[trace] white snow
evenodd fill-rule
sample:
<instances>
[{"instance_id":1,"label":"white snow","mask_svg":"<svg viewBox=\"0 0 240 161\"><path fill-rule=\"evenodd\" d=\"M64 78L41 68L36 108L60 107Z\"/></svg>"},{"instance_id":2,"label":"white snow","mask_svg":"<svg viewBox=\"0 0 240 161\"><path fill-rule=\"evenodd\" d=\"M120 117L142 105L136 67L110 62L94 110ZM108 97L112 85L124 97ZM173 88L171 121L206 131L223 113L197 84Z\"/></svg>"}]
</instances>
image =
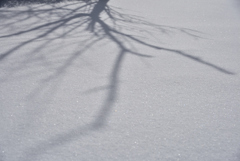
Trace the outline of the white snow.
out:
<instances>
[{"instance_id":1,"label":"white snow","mask_svg":"<svg viewBox=\"0 0 240 161\"><path fill-rule=\"evenodd\" d=\"M22 6L11 8L0 8L0 157L0 161L38 161L121 160L202 161L240 161L240 155L240 15L240 6L238 1L230 0L186 0L178 1L148 0L124 0L118 1L110 0L106 6L97 3L74 1L55 4L43 4ZM99 19L98 14L104 6L107 9L101 12Z\"/></svg>"}]
</instances>

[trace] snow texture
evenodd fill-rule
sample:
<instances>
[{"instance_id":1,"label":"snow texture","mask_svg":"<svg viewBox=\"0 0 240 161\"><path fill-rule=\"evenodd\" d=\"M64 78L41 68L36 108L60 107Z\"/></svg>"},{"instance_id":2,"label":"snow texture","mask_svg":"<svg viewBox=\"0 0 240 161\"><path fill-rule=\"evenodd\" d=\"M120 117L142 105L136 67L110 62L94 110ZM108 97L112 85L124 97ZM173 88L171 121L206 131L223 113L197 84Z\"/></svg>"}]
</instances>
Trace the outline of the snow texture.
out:
<instances>
[{"instance_id":1,"label":"snow texture","mask_svg":"<svg viewBox=\"0 0 240 161\"><path fill-rule=\"evenodd\" d=\"M160 0L110 0L106 1L74 1L51 4L41 4L27 5L9 8L0 8L0 145L0 161L63 161L96 160L165 161L240 161L240 14L240 3L236 0L170 0L166 1Z\"/></svg>"}]
</instances>

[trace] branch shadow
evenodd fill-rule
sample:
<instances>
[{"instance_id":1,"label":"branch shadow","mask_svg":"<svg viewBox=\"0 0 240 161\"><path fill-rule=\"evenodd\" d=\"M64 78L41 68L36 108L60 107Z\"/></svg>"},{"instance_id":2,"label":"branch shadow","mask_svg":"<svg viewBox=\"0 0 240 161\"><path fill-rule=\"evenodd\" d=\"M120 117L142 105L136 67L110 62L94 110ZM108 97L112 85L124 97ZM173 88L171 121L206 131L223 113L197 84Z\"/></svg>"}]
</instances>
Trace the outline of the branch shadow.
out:
<instances>
[{"instance_id":1,"label":"branch shadow","mask_svg":"<svg viewBox=\"0 0 240 161\"><path fill-rule=\"evenodd\" d=\"M23 14L27 14L28 16L17 21L0 25L3 30L34 17L42 21L43 23L39 25L32 24L33 27L25 29L18 29L19 31L9 34L0 36L0 39L12 38L37 32L39 34L19 44L14 46L10 49L1 53L0 58L0 62L3 62L23 48L37 41L42 41L41 45L40 45L26 55L27 59L23 64L29 63L32 59L29 58L55 40L63 39L75 36L73 33L81 28L81 33L90 32L91 36L83 42L84 45L78 50L70 54L68 58L62 63L47 77L42 80L37 89L33 91L32 97L36 97L46 86L46 82L57 80L64 75L75 59L79 57L98 42L107 39L109 40L117 46L118 52L113 66L109 75L109 81L107 86L103 88L95 88L98 90L107 90L107 94L105 99L100 107L97 117L91 122L87 124L50 138L27 150L23 159L23 161L34 160L34 158L50 149L60 145L67 144L75 139L100 129L104 127L118 96L119 80L119 76L125 57L129 54L145 58L150 58L154 56L139 52L134 49L134 44L161 51L166 51L186 58L192 61L205 65L222 73L233 75L234 73L210 62L206 61L180 50L176 49L168 48L152 44L147 41L142 39L141 36L126 33L122 31L122 28L127 28L133 24L133 26L135 33L139 33L139 31L149 34L149 31L145 27L149 28L149 27L165 34L170 30L176 30L194 38L201 38L198 33L198 31L184 28L177 28L169 26L159 25L148 22L139 17L131 15L123 14L120 9L108 5L109 0L90 1L73 2L73 3L51 8L42 9L41 6L29 6L27 10L13 11L1 10L0 13L5 16L17 17ZM25 67L23 66L12 70L13 73L17 72ZM105 19L101 18L101 14L105 14ZM65 31L55 34L60 29ZM48 18L52 16L58 17L54 19ZM144 26L143 28L135 26ZM47 13L48 17L44 17ZM71 7L75 5L77 7Z\"/></svg>"},{"instance_id":2,"label":"branch shadow","mask_svg":"<svg viewBox=\"0 0 240 161\"><path fill-rule=\"evenodd\" d=\"M47 4L55 3L59 3L65 1L63 0L1 0L0 3L0 8L3 7L15 7L20 5L33 4L44 4L49 3Z\"/></svg>"}]
</instances>

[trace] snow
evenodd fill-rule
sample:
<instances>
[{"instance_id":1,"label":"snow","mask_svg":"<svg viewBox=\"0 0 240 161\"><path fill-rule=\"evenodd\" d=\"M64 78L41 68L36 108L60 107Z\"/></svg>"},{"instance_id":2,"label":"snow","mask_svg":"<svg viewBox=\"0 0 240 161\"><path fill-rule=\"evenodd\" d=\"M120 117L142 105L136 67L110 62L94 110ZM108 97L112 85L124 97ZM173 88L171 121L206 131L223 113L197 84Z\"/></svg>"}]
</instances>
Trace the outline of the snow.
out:
<instances>
[{"instance_id":1,"label":"snow","mask_svg":"<svg viewBox=\"0 0 240 161\"><path fill-rule=\"evenodd\" d=\"M6 161L99 160L159 160L168 161L172 160L189 161L240 161L240 62L240 9L238 1L214 0L210 1L204 0L161 1L125 0L118 1L110 0L106 12L102 10L105 4L88 3L77 1L64 2L57 4L40 4L21 6L10 8L0 8L0 48L0 161ZM97 14L102 11L99 19Z\"/></svg>"}]
</instances>

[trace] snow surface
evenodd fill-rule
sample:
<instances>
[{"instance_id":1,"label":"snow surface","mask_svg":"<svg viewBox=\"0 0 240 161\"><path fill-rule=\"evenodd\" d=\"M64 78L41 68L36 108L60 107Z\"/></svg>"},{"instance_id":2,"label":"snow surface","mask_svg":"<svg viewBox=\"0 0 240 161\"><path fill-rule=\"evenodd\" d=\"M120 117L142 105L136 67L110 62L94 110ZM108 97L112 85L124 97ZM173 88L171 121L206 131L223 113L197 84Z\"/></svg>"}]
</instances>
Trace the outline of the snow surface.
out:
<instances>
[{"instance_id":1,"label":"snow surface","mask_svg":"<svg viewBox=\"0 0 240 161\"><path fill-rule=\"evenodd\" d=\"M103 3L74 1L57 4L42 4L0 9L0 145L0 161L36 161L123 160L200 161L240 161L240 155L240 15L240 3L236 0L183 0L179 1L171 0L166 1L160 0L110 0L107 5Z\"/></svg>"}]
</instances>

